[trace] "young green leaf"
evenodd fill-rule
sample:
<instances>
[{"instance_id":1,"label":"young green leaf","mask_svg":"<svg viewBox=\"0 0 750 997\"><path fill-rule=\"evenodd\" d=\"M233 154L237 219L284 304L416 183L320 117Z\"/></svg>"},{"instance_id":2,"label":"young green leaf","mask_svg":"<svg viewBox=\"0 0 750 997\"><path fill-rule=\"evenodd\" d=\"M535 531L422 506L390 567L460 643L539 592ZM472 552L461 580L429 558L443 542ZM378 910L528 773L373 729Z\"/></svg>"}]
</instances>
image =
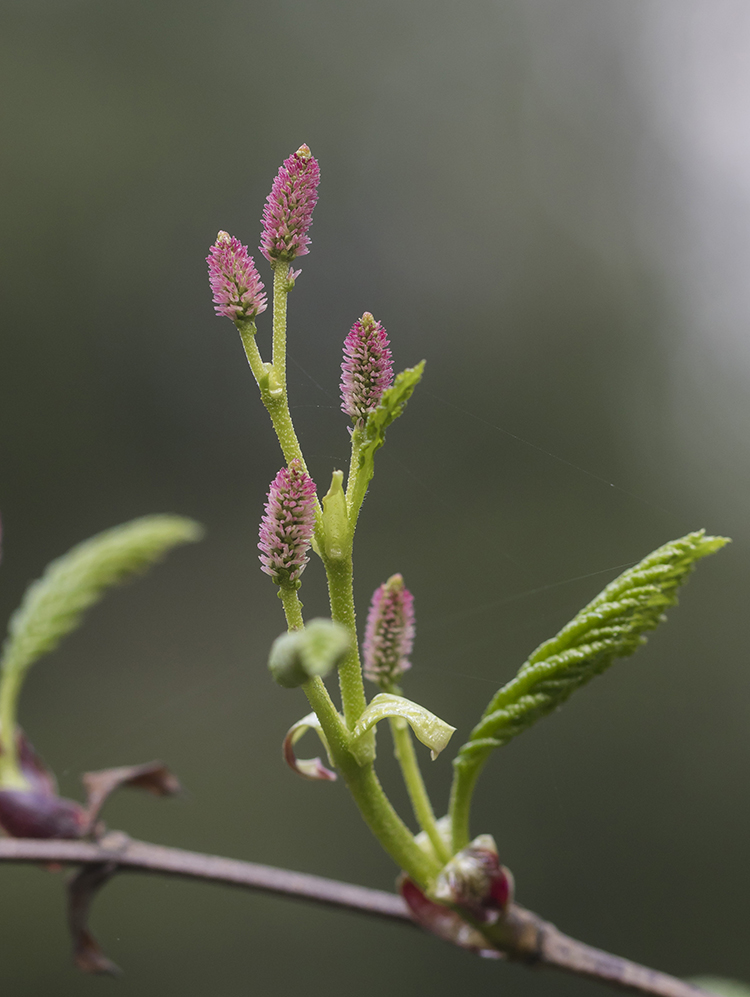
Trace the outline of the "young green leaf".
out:
<instances>
[{"instance_id":1,"label":"young green leaf","mask_svg":"<svg viewBox=\"0 0 750 997\"><path fill-rule=\"evenodd\" d=\"M0 729L4 742L0 765L7 779L18 781L13 736L17 698L26 671L41 656L52 651L62 638L78 626L85 611L101 598L107 588L145 570L174 546L200 539L203 531L198 524L186 518L167 515L155 515L141 518L105 531L78 545L48 565L43 575L28 588L20 606L11 618L0 662Z\"/></svg>"},{"instance_id":2,"label":"young green leaf","mask_svg":"<svg viewBox=\"0 0 750 997\"><path fill-rule=\"evenodd\" d=\"M454 847L461 847L468 832L468 803L475 780L488 755L562 704L571 694L610 666L616 658L630 655L646 641L644 635L665 619L664 610L677 603L677 590L687 579L699 559L715 552L728 542L727 538L706 536L702 529L662 546L612 582L555 636L538 647L520 669L516 677L498 691L454 761L456 772L453 791Z\"/></svg>"},{"instance_id":3,"label":"young green leaf","mask_svg":"<svg viewBox=\"0 0 750 997\"><path fill-rule=\"evenodd\" d=\"M402 414L408 401L421 378L424 370L425 360L412 368L408 368L398 374L392 387L385 391L377 408L371 412L363 429L354 429L353 443L358 456L358 463L356 469L356 486L353 496L348 496L350 506L355 512L355 518L364 498L368 485L374 474L374 453L385 443L385 432L392 422Z\"/></svg>"},{"instance_id":4,"label":"young green leaf","mask_svg":"<svg viewBox=\"0 0 750 997\"><path fill-rule=\"evenodd\" d=\"M301 630L284 633L273 642L269 658L269 669L275 681L284 688L296 688L315 676L324 677L340 664L349 649L351 643L348 631L340 624L328 619L313 619Z\"/></svg>"},{"instance_id":5,"label":"young green leaf","mask_svg":"<svg viewBox=\"0 0 750 997\"><path fill-rule=\"evenodd\" d=\"M565 701L572 693L611 665L616 658L631 654L647 640L643 635L664 620L664 610L677 603L677 589L684 583L699 559L718 550L729 541L724 537L709 537L701 530L662 546L612 582L555 636L538 647L512 680L495 695L457 758L458 766L504 744Z\"/></svg>"},{"instance_id":6,"label":"young green leaf","mask_svg":"<svg viewBox=\"0 0 750 997\"><path fill-rule=\"evenodd\" d=\"M69 552L49 564L43 575L29 587L20 606L11 618L2 654L2 668L4 672L26 668L42 655L53 650L64 636L78 626L85 610L100 599L106 589L130 576L144 571L174 546L200 539L202 531L198 524L186 518L166 515L155 515L141 518L105 531L72 548Z\"/></svg>"}]
</instances>

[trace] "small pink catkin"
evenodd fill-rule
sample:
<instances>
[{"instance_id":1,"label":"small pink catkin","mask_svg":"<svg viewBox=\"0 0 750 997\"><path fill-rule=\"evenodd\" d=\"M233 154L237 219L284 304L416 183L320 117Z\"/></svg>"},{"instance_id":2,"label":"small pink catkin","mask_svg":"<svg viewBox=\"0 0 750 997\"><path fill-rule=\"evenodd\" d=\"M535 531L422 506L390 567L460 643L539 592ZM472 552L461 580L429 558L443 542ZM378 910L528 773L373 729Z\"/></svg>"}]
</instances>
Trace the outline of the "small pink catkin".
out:
<instances>
[{"instance_id":1,"label":"small pink catkin","mask_svg":"<svg viewBox=\"0 0 750 997\"><path fill-rule=\"evenodd\" d=\"M341 385L342 410L360 427L366 422L368 415L378 407L384 392L393 384L393 366L390 345L385 329L369 312L365 312L361 318L354 323L344 343Z\"/></svg>"},{"instance_id":2,"label":"small pink catkin","mask_svg":"<svg viewBox=\"0 0 750 997\"><path fill-rule=\"evenodd\" d=\"M252 258L248 252L248 248L226 232L220 231L207 259L210 285L213 293L213 301L217 315L227 317L234 321L242 319L252 319L266 309L267 303L262 283Z\"/></svg>"},{"instance_id":3,"label":"small pink catkin","mask_svg":"<svg viewBox=\"0 0 750 997\"><path fill-rule=\"evenodd\" d=\"M315 522L315 502L316 486L304 470L301 461L295 458L290 462L289 467L280 469L271 485L260 526L258 547L261 552L260 559L263 571L271 576L275 583L298 587L300 576L309 560L307 553L310 548Z\"/></svg>"},{"instance_id":4,"label":"small pink catkin","mask_svg":"<svg viewBox=\"0 0 750 997\"><path fill-rule=\"evenodd\" d=\"M317 190L320 179L319 165L307 145L303 145L285 161L279 170L265 204L262 217L262 230L260 250L270 263L281 262L289 263L297 257L308 253L310 240L307 233L312 223L312 215L318 196Z\"/></svg>"},{"instance_id":5,"label":"small pink catkin","mask_svg":"<svg viewBox=\"0 0 750 997\"><path fill-rule=\"evenodd\" d=\"M394 574L374 592L369 610L363 647L364 670L366 677L387 690L412 666L407 657L411 653L415 633L413 595L405 586L402 575Z\"/></svg>"}]
</instances>

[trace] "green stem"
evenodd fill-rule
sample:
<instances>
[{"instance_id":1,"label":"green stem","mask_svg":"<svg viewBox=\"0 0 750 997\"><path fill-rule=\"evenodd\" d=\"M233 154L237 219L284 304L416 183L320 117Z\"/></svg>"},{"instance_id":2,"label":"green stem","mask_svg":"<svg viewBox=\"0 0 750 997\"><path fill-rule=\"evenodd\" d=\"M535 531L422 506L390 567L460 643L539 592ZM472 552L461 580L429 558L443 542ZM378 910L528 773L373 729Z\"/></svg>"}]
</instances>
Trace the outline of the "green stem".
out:
<instances>
[{"instance_id":1,"label":"green stem","mask_svg":"<svg viewBox=\"0 0 750 997\"><path fill-rule=\"evenodd\" d=\"M290 267L289 263L277 261L273 266L274 271L273 292L273 331L272 360L274 369L286 397L286 336L287 314L287 297L290 288L288 278Z\"/></svg>"},{"instance_id":2,"label":"green stem","mask_svg":"<svg viewBox=\"0 0 750 997\"><path fill-rule=\"evenodd\" d=\"M449 810L451 825L452 845L454 853L466 847L470 842L470 812L472 797L477 780L483 764L468 766L456 765L454 761L454 776L451 791Z\"/></svg>"},{"instance_id":3,"label":"green stem","mask_svg":"<svg viewBox=\"0 0 750 997\"><path fill-rule=\"evenodd\" d=\"M424 887L438 874L440 866L417 845L412 834L395 811L379 783L372 764L360 766L354 758L348 748L348 733L339 715L335 710L321 680L312 678L302 687L323 728L336 766L341 773L365 821L382 845L398 866Z\"/></svg>"},{"instance_id":4,"label":"green stem","mask_svg":"<svg viewBox=\"0 0 750 997\"><path fill-rule=\"evenodd\" d=\"M363 469L360 465L362 449L365 442L362 429L356 427L352 435L350 465L346 493L346 498L352 532L354 532L370 479L363 473Z\"/></svg>"},{"instance_id":5,"label":"green stem","mask_svg":"<svg viewBox=\"0 0 750 997\"><path fill-rule=\"evenodd\" d=\"M3 751L0 755L0 787L6 789L27 787L27 783L19 769L15 734L16 728L17 704L25 673L25 669L4 668L0 682L0 747Z\"/></svg>"},{"instance_id":6,"label":"green stem","mask_svg":"<svg viewBox=\"0 0 750 997\"><path fill-rule=\"evenodd\" d=\"M287 623L288 629L290 632L304 629L304 622L302 612L302 605L299 599L296 588L286 585L281 585L279 589L279 598L281 599Z\"/></svg>"},{"instance_id":7,"label":"green stem","mask_svg":"<svg viewBox=\"0 0 750 997\"><path fill-rule=\"evenodd\" d=\"M416 755L408 723L401 718L390 718L390 725L394 742L395 754L403 775L404 781L411 801L414 814L421 828L427 835L438 857L445 863L451 858L451 853L439 831L432 806L425 786Z\"/></svg>"},{"instance_id":8,"label":"green stem","mask_svg":"<svg viewBox=\"0 0 750 997\"><path fill-rule=\"evenodd\" d=\"M256 339L257 328L254 320L238 320L235 324L239 332L243 346L250 368L261 391L263 381L267 379L268 369L262 360Z\"/></svg>"},{"instance_id":9,"label":"green stem","mask_svg":"<svg viewBox=\"0 0 750 997\"><path fill-rule=\"evenodd\" d=\"M261 399L269 414L285 460L288 465L295 458L300 461L306 473L309 473L289 411L286 382L286 352L285 348L286 320L286 291L281 289L277 276L280 272L279 266L274 272L273 364L264 363L257 344L255 323L250 320L236 322L246 356L250 367L260 391ZM319 553L323 548L322 510L317 494L315 500L315 546ZM276 366L277 357L281 367Z\"/></svg>"},{"instance_id":10,"label":"green stem","mask_svg":"<svg viewBox=\"0 0 750 997\"><path fill-rule=\"evenodd\" d=\"M366 701L359 654L356 624L356 614L353 593L353 570L351 554L351 546L341 557L335 559L324 557L327 578L332 619L346 627L350 637L350 650L339 668L339 680L345 720L348 728L353 729L366 707Z\"/></svg>"}]
</instances>

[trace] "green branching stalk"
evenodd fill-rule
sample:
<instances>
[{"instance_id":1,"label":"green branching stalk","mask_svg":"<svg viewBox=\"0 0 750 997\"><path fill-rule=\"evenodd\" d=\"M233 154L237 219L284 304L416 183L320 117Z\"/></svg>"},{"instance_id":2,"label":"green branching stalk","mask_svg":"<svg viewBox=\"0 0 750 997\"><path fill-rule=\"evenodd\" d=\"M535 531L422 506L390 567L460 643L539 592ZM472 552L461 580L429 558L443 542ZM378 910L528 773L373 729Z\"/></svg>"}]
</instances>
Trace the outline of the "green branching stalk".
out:
<instances>
[{"instance_id":1,"label":"green branching stalk","mask_svg":"<svg viewBox=\"0 0 750 997\"><path fill-rule=\"evenodd\" d=\"M361 765L350 749L351 736L342 718L337 712L320 678L314 678L305 683L302 687L323 729L334 764L342 775L365 821L396 864L425 887L439 871L440 865L418 846L414 837L398 815L383 790L371 761Z\"/></svg>"},{"instance_id":2,"label":"green branching stalk","mask_svg":"<svg viewBox=\"0 0 750 997\"><path fill-rule=\"evenodd\" d=\"M166 515L144 517L103 532L78 545L49 565L42 576L29 587L19 608L11 618L0 664L0 730L3 752L0 758L0 784L7 786L25 784L18 771L14 735L18 696L27 671L37 659L55 649L63 637L79 625L86 610L100 599L108 588L144 571L175 546L200 539L203 531L198 524L186 518Z\"/></svg>"},{"instance_id":3,"label":"green branching stalk","mask_svg":"<svg viewBox=\"0 0 750 997\"><path fill-rule=\"evenodd\" d=\"M247 360L259 389L262 402L269 414L287 465L295 458L300 461L306 473L309 473L289 411L286 380L286 321L289 267L285 264L279 264L274 268L273 323L273 363L264 363L256 339L257 330L254 320L237 320L235 324L239 332ZM316 521L314 549L320 554L323 541L322 510L317 496L315 502Z\"/></svg>"},{"instance_id":4,"label":"green branching stalk","mask_svg":"<svg viewBox=\"0 0 750 997\"><path fill-rule=\"evenodd\" d=\"M496 694L454 761L455 771L451 802L453 845L455 850L465 847L469 840L469 806L475 782L489 754L561 705L571 694L609 667L617 658L629 655L645 642L644 633L653 629L664 619L664 610L677 603L677 590L686 580L698 560L718 550L728 542L726 538L708 536L701 530L664 545L611 583L554 637L536 649L514 678Z\"/></svg>"}]
</instances>

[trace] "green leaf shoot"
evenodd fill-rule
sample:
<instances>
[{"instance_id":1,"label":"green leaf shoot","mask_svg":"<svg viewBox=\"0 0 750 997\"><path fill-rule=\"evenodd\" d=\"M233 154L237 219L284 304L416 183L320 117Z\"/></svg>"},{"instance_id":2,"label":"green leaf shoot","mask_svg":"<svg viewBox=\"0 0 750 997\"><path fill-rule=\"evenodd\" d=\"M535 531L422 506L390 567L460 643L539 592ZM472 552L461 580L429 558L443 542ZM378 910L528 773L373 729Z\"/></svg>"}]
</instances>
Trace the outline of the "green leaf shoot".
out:
<instances>
[{"instance_id":1,"label":"green leaf shoot","mask_svg":"<svg viewBox=\"0 0 750 997\"><path fill-rule=\"evenodd\" d=\"M350 476L353 483L352 493L347 495L351 518L355 521L374 471L374 454L384 444L386 431L393 421L402 414L410 397L423 375L425 364L424 360L412 368L407 368L396 376L394 384L385 391L379 405L375 411L370 413L364 428L354 430L352 441L356 461L353 467L354 475Z\"/></svg>"},{"instance_id":2,"label":"green leaf shoot","mask_svg":"<svg viewBox=\"0 0 750 997\"><path fill-rule=\"evenodd\" d=\"M687 579L698 560L719 550L729 541L725 538L708 536L701 530L665 544L612 582L554 637L541 644L522 666L515 678L500 689L490 702L467 742L461 747L455 760L454 807L465 811L461 821L467 820L468 798L479 771L492 750L503 745L561 705L575 691L603 672L618 658L630 655L646 641L645 633L656 628L665 618L664 611L677 603L677 590Z\"/></svg>"},{"instance_id":3,"label":"green leaf shoot","mask_svg":"<svg viewBox=\"0 0 750 997\"><path fill-rule=\"evenodd\" d=\"M15 727L15 708L22 681L29 667L42 656L54 650L63 637L79 626L86 610L98 601L108 588L144 571L175 546L200 539L203 529L192 520L172 515L153 515L140 518L105 531L83 542L49 564L42 576L29 586L19 607L11 618L0 662L0 732L4 740L4 753L0 760L0 768L15 767L12 732Z\"/></svg>"}]
</instances>

